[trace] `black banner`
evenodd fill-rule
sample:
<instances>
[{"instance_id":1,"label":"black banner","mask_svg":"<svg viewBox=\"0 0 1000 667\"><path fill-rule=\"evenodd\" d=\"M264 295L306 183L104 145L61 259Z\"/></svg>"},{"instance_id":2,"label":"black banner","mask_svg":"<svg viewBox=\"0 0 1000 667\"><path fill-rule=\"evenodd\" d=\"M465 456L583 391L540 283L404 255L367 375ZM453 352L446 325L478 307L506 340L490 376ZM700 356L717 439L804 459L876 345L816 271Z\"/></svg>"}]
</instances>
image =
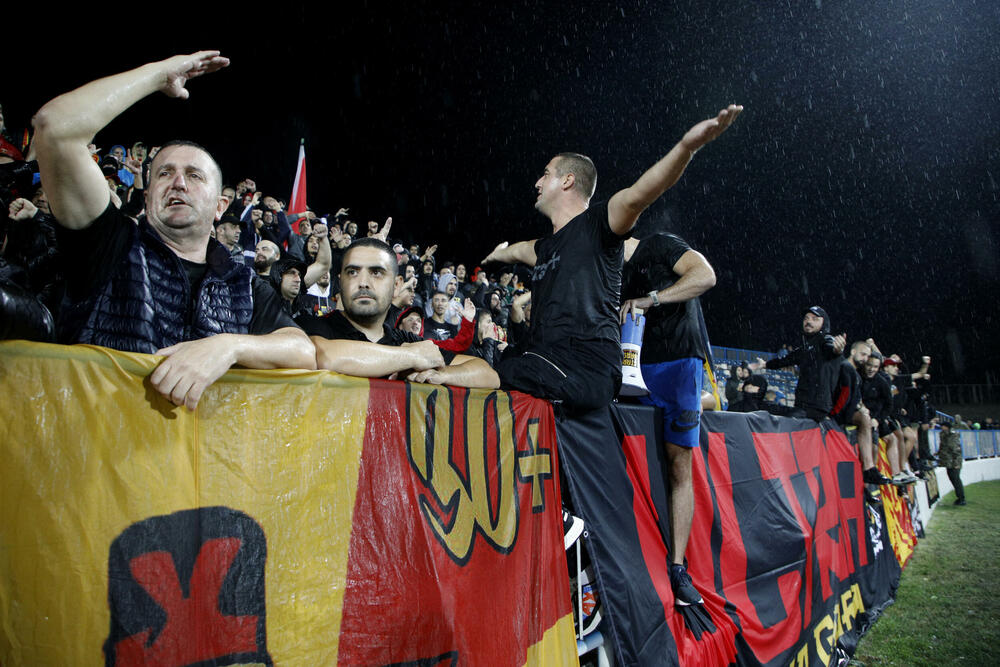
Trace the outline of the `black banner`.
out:
<instances>
[{"instance_id":1,"label":"black banner","mask_svg":"<svg viewBox=\"0 0 1000 667\"><path fill-rule=\"evenodd\" d=\"M587 522L589 548L617 658L621 664L658 665L815 665L840 663L853 653L858 639L892 599L901 573L890 544L881 507L865 504L857 455L841 430L822 427L811 421L774 417L765 413L706 413L702 420L701 445L693 459L695 512L687 553L688 567L716 629L696 638L675 610L667 572L667 548L669 533L668 471L658 410L643 406L617 406L576 419L560 420L557 427L563 464L575 511Z\"/></svg>"}]
</instances>

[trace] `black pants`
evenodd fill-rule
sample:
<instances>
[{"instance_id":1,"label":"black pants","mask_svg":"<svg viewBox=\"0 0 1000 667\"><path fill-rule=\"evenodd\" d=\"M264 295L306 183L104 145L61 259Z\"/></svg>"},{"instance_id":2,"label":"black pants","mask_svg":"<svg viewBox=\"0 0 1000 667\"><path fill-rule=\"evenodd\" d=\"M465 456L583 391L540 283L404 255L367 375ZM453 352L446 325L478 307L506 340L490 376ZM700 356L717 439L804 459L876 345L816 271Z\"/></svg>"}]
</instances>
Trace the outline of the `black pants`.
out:
<instances>
[{"instance_id":1,"label":"black pants","mask_svg":"<svg viewBox=\"0 0 1000 667\"><path fill-rule=\"evenodd\" d=\"M561 402L569 410L590 410L608 405L617 394L622 378L622 354L620 345L613 342L582 342L570 340L565 344L557 346L532 346L505 356L497 368L501 383L501 389L522 391L536 397Z\"/></svg>"},{"instance_id":2,"label":"black pants","mask_svg":"<svg viewBox=\"0 0 1000 667\"><path fill-rule=\"evenodd\" d=\"M948 477L954 487L956 495L956 500L960 501L964 501L965 497L964 492L964 487L960 476L961 470L956 468L948 468L946 469Z\"/></svg>"}]
</instances>

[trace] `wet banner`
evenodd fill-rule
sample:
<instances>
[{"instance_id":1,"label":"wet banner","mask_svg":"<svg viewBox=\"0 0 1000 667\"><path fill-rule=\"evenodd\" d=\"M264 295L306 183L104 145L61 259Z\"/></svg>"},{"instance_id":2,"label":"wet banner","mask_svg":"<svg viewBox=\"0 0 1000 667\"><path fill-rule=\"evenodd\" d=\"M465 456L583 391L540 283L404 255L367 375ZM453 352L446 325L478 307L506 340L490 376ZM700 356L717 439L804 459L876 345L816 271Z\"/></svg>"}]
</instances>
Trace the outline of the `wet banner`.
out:
<instances>
[{"instance_id":1,"label":"wet banner","mask_svg":"<svg viewBox=\"0 0 1000 667\"><path fill-rule=\"evenodd\" d=\"M905 567L915 551L918 531L913 513L918 510L915 503L916 484L912 484L900 489L893 487L883 487L882 499L890 542L895 556L901 567ZM879 439L877 466L882 474L889 478L892 474L884 440Z\"/></svg>"},{"instance_id":2,"label":"wet banner","mask_svg":"<svg viewBox=\"0 0 1000 667\"><path fill-rule=\"evenodd\" d=\"M588 525L587 541L607 623L620 665L829 665L852 655L858 639L893 599L900 574L880 507L865 501L857 456L843 432L822 428L812 421L773 417L765 413L706 413L702 419L701 444L693 457L695 512L687 552L688 570L704 599L709 622L691 625L675 608L667 571L669 536L669 474L658 409L638 406L617 406L557 423L560 451L574 508Z\"/></svg>"},{"instance_id":3,"label":"wet banner","mask_svg":"<svg viewBox=\"0 0 1000 667\"><path fill-rule=\"evenodd\" d=\"M7 342L0 344L0 390L5 399L0 434L0 659L2 665L333 665L563 665L577 662L561 522L557 451L551 405L522 395L357 379L326 372L233 370L209 388L194 414L168 404L145 381L158 359L92 347Z\"/></svg>"}]
</instances>

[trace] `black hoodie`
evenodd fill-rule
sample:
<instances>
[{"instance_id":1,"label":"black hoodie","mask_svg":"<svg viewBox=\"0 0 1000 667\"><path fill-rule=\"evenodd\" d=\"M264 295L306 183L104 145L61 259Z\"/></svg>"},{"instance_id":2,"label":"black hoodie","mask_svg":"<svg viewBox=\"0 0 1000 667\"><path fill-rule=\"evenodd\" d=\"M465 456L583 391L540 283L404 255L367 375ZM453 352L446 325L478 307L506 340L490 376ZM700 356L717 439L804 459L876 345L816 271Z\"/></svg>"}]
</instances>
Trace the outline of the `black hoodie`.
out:
<instances>
[{"instance_id":1,"label":"black hoodie","mask_svg":"<svg viewBox=\"0 0 1000 667\"><path fill-rule=\"evenodd\" d=\"M803 334L801 346L792 350L787 356L767 361L766 368L775 369L796 365L800 368L795 394L795 407L815 410L828 414L833 406L833 397L839 375L840 356L834 349L835 340L829 333L831 329L830 318L824 310L816 305L803 312L811 312L823 318L823 324L819 332L809 335Z\"/></svg>"}]
</instances>

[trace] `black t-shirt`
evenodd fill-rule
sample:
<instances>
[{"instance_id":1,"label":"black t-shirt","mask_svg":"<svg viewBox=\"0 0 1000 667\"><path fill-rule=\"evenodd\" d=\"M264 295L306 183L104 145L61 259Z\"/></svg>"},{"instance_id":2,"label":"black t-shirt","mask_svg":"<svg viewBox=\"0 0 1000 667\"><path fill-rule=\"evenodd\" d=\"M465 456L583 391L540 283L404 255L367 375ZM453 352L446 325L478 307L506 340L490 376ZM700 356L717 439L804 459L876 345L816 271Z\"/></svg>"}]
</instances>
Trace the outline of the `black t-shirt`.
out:
<instances>
[{"instance_id":1,"label":"black t-shirt","mask_svg":"<svg viewBox=\"0 0 1000 667\"><path fill-rule=\"evenodd\" d=\"M344 315L342 311L335 311L328 316L320 318L312 317L303 317L298 320L306 334L318 336L331 340L353 340L365 342L370 342L364 333L356 328ZM391 327L388 323L383 323L383 336L376 344L391 346L400 346L405 343L419 342L425 339L412 333ZM446 364L450 364L455 357L455 353L442 349L441 354Z\"/></svg>"},{"instance_id":2,"label":"black t-shirt","mask_svg":"<svg viewBox=\"0 0 1000 667\"><path fill-rule=\"evenodd\" d=\"M645 312L646 320L640 362L646 364L659 363L686 358L706 359L700 302L697 297L683 302L664 304L650 308ZM681 277L673 271L673 267L685 252L691 250L690 246L678 236L667 233L658 233L641 241L625 267L624 296L628 299L645 296L654 289L661 290L677 282Z\"/></svg>"},{"instance_id":3,"label":"black t-shirt","mask_svg":"<svg viewBox=\"0 0 1000 667\"><path fill-rule=\"evenodd\" d=\"M572 339L579 341L599 341L620 344L620 329L618 321L623 261L623 238L615 234L609 226L607 201L593 205L570 221L556 233L545 236L535 243L536 262L532 275L532 318L529 336L531 345L560 346Z\"/></svg>"},{"instance_id":4,"label":"black t-shirt","mask_svg":"<svg viewBox=\"0 0 1000 667\"><path fill-rule=\"evenodd\" d=\"M431 318L425 318L423 331L425 338L432 340L448 340L456 336L459 329L458 325L453 325L446 322L442 323L438 323Z\"/></svg>"},{"instance_id":5,"label":"black t-shirt","mask_svg":"<svg viewBox=\"0 0 1000 667\"><path fill-rule=\"evenodd\" d=\"M74 278L67 281L67 296L76 304L94 296L111 278L125 259L139 229L136 223L110 203L104 212L89 226L80 230L71 230L59 226L58 231L60 245L67 250L64 254L66 275ZM254 335L263 335L285 327L296 327L295 322L281 310L280 300L265 282L254 275L252 279L253 311L247 333ZM191 285L199 285L207 271L207 265L181 260ZM208 253L221 244L209 238ZM189 303L197 292L191 291L188 298ZM190 282L193 277L197 282Z\"/></svg>"}]
</instances>

